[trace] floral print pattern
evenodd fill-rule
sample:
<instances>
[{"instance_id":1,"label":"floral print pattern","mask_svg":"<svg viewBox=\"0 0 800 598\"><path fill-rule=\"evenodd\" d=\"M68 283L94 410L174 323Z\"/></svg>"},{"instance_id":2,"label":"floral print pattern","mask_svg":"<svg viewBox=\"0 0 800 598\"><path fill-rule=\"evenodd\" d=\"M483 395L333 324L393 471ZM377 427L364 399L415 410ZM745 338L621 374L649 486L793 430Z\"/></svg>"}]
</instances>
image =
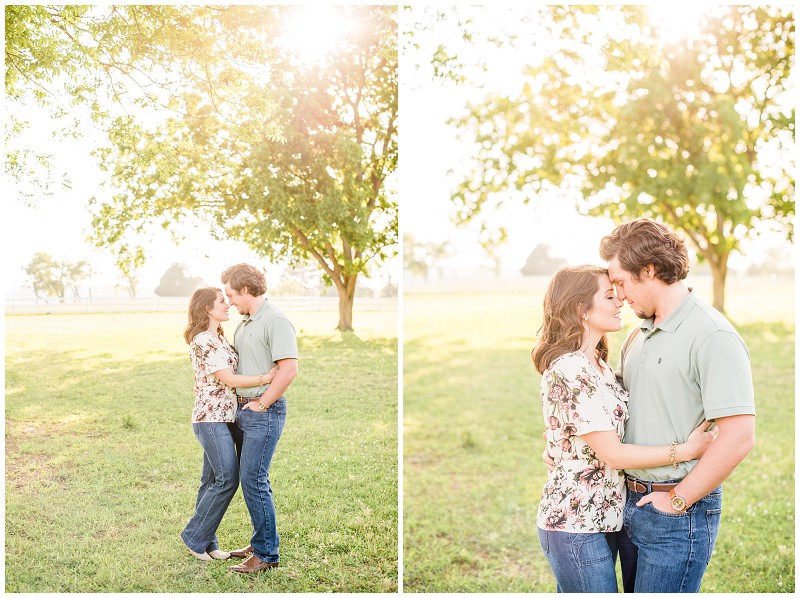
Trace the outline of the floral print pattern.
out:
<instances>
[{"instance_id":1,"label":"floral print pattern","mask_svg":"<svg viewBox=\"0 0 800 598\"><path fill-rule=\"evenodd\" d=\"M552 362L542 377L541 398L547 442L547 451L555 464L545 483L537 516L537 525L542 529L586 533L619 531L622 526L622 516L625 499L625 472L608 467L579 436L590 432L615 430L622 442L624 438L624 424L628 417L628 394L616 381L612 382L600 374L580 351L562 355Z\"/></svg>"},{"instance_id":2,"label":"floral print pattern","mask_svg":"<svg viewBox=\"0 0 800 598\"><path fill-rule=\"evenodd\" d=\"M228 368L235 372L238 362L238 355L224 336L217 336L205 331L196 335L189 345L189 353L194 372L194 392L195 398L192 414L192 423L209 422L234 422L237 405L235 390L225 384L215 376L213 372Z\"/></svg>"}]
</instances>

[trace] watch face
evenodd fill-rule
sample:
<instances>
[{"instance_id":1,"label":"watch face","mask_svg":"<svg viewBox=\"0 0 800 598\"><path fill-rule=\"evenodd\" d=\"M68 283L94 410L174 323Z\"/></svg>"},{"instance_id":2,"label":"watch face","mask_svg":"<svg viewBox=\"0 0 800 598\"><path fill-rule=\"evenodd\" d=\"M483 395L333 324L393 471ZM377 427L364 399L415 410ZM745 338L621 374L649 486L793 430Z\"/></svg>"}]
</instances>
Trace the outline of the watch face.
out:
<instances>
[{"instance_id":1,"label":"watch face","mask_svg":"<svg viewBox=\"0 0 800 598\"><path fill-rule=\"evenodd\" d=\"M682 511L686 508L686 504L684 499L679 496L673 496L671 500L673 508L678 511Z\"/></svg>"}]
</instances>

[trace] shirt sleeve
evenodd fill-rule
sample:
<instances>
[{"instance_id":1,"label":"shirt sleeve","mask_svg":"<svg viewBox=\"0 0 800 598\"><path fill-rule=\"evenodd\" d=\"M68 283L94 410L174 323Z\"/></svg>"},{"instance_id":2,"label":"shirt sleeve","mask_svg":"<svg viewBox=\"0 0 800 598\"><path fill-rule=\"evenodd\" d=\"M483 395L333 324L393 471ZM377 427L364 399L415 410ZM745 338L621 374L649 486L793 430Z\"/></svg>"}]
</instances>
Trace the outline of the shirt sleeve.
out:
<instances>
[{"instance_id":1,"label":"shirt sleeve","mask_svg":"<svg viewBox=\"0 0 800 598\"><path fill-rule=\"evenodd\" d=\"M274 362L283 359L291 358L298 359L298 353L295 328L287 318L279 317L274 320L268 328L269 342L271 349L272 358Z\"/></svg>"},{"instance_id":2,"label":"shirt sleeve","mask_svg":"<svg viewBox=\"0 0 800 598\"><path fill-rule=\"evenodd\" d=\"M562 358L553 371L548 394L550 400L556 402L559 418L572 435L578 436L597 431L612 431L616 429L612 416L603 408L602 389L597 387L597 378L588 371L588 365L578 356L569 355Z\"/></svg>"},{"instance_id":3,"label":"shirt sleeve","mask_svg":"<svg viewBox=\"0 0 800 598\"><path fill-rule=\"evenodd\" d=\"M231 367L230 356L228 352L221 343L215 341L210 334L205 333L197 336L195 340L202 351L203 355L203 361L206 367L206 372L211 373Z\"/></svg>"},{"instance_id":4,"label":"shirt sleeve","mask_svg":"<svg viewBox=\"0 0 800 598\"><path fill-rule=\"evenodd\" d=\"M700 389L706 419L745 414L755 415L754 394L749 354L743 340L736 333L725 331L715 331L700 346L696 361L696 374Z\"/></svg>"}]
</instances>

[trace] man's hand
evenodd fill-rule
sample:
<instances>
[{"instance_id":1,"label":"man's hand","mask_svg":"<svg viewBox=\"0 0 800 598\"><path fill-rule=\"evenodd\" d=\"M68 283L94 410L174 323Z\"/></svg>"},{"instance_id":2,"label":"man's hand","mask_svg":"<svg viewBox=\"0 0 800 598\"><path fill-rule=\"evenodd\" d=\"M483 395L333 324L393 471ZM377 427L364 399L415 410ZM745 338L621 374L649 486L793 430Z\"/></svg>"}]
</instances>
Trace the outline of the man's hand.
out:
<instances>
[{"instance_id":1,"label":"man's hand","mask_svg":"<svg viewBox=\"0 0 800 598\"><path fill-rule=\"evenodd\" d=\"M641 507L646 504L651 503L654 509L663 513L676 515L678 513L672 506L671 500L668 492L651 492L640 499L635 505Z\"/></svg>"},{"instance_id":2,"label":"man's hand","mask_svg":"<svg viewBox=\"0 0 800 598\"><path fill-rule=\"evenodd\" d=\"M241 409L244 410L262 411L262 409L260 409L259 404L260 400L258 399L254 399L243 405Z\"/></svg>"}]
</instances>

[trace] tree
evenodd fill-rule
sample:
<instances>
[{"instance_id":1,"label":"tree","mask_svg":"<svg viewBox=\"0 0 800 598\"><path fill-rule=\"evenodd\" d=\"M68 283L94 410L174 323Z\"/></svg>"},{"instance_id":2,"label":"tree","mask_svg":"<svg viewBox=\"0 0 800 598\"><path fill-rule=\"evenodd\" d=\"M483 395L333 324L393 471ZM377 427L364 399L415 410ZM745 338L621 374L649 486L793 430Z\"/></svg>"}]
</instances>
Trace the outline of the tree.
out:
<instances>
[{"instance_id":1,"label":"tree","mask_svg":"<svg viewBox=\"0 0 800 598\"><path fill-rule=\"evenodd\" d=\"M552 40L544 60L525 69L517 96L492 94L468 107L467 114L451 121L476 148L473 162L462 176L452 197L464 223L511 197L528 199L558 190L580 196L579 207L586 214L610 216L618 222L644 215L664 221L683 232L712 269L715 307L723 309L728 257L760 222L771 222L793 238L794 191L792 155L794 124L791 78L795 30L790 9L778 7L728 6L712 7L700 19L697 35L689 38L660 37L658 23L651 23L646 6L610 7L542 7L543 36Z\"/></svg>"},{"instance_id":2,"label":"tree","mask_svg":"<svg viewBox=\"0 0 800 598\"><path fill-rule=\"evenodd\" d=\"M48 254L44 252L37 252L32 258L25 270L28 275L32 290L37 299L41 299L41 294L58 297L61 303L65 302L67 288L72 290L74 299L80 299L78 284L90 276L91 270L88 262L84 260L72 262L66 260L56 261Z\"/></svg>"},{"instance_id":3,"label":"tree","mask_svg":"<svg viewBox=\"0 0 800 598\"><path fill-rule=\"evenodd\" d=\"M398 206L385 182L397 164L397 57L394 7L342 7L342 12L360 26L345 34L323 64L306 66L285 51L282 56L241 54L242 67L233 61L208 87L190 89L170 100L185 108L152 128L126 117L116 120L110 136L111 145L100 153L101 163L111 168L113 181L121 191L110 198L94 201L93 238L99 246L114 246L131 226L138 228L157 221L167 228L191 216L201 219L216 236L241 240L264 257L287 259L291 265L313 259L322 270L324 280L336 287L339 297L339 330L351 330L353 302L358 278L372 260L381 261L396 254ZM273 121L280 123L281 136L264 127ZM289 9L270 8L278 19L287 17ZM248 44L255 44L261 32L254 30ZM231 43L230 53L242 52Z\"/></svg>"},{"instance_id":4,"label":"tree","mask_svg":"<svg viewBox=\"0 0 800 598\"><path fill-rule=\"evenodd\" d=\"M202 278L190 276L188 266L183 263L173 263L167 270L160 280L159 284L155 290L155 294L161 297L189 297L196 289L207 285Z\"/></svg>"},{"instance_id":5,"label":"tree","mask_svg":"<svg viewBox=\"0 0 800 598\"><path fill-rule=\"evenodd\" d=\"M524 266L521 269L522 274L526 276L539 275L553 275L560 268L566 264L566 260L562 258L556 258L551 255L551 248L547 245L538 244L529 255Z\"/></svg>"},{"instance_id":6,"label":"tree","mask_svg":"<svg viewBox=\"0 0 800 598\"><path fill-rule=\"evenodd\" d=\"M125 283L125 288L131 298L137 296L139 279L137 272L144 264L146 259L143 248L139 247L132 247L126 244L122 244L117 247L117 254L116 265Z\"/></svg>"}]
</instances>

